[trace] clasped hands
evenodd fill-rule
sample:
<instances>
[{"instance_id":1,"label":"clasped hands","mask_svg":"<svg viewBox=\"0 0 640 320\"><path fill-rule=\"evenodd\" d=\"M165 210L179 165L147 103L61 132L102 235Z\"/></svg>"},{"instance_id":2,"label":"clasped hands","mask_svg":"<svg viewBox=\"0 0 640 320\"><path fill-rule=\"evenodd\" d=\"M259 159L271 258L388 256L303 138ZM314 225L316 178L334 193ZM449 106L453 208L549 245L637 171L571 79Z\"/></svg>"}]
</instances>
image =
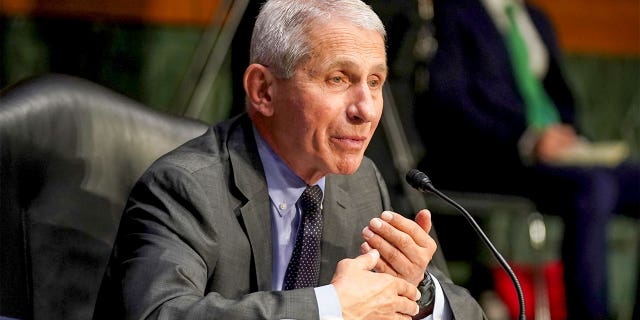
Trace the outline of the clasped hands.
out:
<instances>
[{"instance_id":1,"label":"clasped hands","mask_svg":"<svg viewBox=\"0 0 640 320\"><path fill-rule=\"evenodd\" d=\"M363 229L362 234L364 241L361 247L362 255L352 259L345 259L340 261L331 282L336 289L342 308L344 319L409 319L420 311L416 301L421 297L417 287L424 276L424 272L436 249L436 242L427 234L431 228L431 216L429 210L423 209L416 216L415 221L408 219L397 213L386 211L377 218L372 219L367 227Z\"/></svg>"}]
</instances>

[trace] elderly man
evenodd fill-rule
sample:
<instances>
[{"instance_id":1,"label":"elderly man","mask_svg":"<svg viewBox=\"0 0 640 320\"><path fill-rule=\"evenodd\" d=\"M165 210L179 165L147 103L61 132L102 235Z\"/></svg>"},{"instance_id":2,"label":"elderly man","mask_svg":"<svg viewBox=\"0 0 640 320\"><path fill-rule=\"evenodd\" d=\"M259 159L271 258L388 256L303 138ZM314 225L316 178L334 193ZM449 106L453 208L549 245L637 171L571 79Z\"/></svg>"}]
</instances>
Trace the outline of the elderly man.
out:
<instances>
[{"instance_id":1,"label":"elderly man","mask_svg":"<svg viewBox=\"0 0 640 320\"><path fill-rule=\"evenodd\" d=\"M374 164L363 156L380 119L383 105L382 89L387 73L384 27L375 13L359 0L325 1L272 0L265 3L257 19L251 43L251 63L245 71L244 83L247 99L247 113L212 127L207 133L174 150L153 164L134 187L122 218L117 241L100 291L94 319L273 319L292 318L399 319L432 315L438 318L482 319L483 313L468 293L444 278L429 263L437 245L427 233L431 227L430 212L422 209L413 221L391 211L386 188Z\"/></svg>"}]
</instances>

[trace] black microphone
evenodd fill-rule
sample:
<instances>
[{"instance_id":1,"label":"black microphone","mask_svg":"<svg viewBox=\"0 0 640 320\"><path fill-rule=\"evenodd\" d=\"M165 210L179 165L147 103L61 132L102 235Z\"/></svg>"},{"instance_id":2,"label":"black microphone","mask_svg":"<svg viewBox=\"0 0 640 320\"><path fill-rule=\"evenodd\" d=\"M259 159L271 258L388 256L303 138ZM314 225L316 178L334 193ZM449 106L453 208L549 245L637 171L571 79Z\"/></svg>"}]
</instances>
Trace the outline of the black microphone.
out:
<instances>
[{"instance_id":1,"label":"black microphone","mask_svg":"<svg viewBox=\"0 0 640 320\"><path fill-rule=\"evenodd\" d=\"M478 224L468 212L463 207L435 188L426 174L416 169L410 169L406 175L406 181L414 188L421 192L430 192L436 195L459 210L472 226L500 264L510 277L513 283L518 295L520 311L519 316L519 320L525 320L525 302L523 293L519 281L509 265L506 261L494 246Z\"/></svg>"}]
</instances>

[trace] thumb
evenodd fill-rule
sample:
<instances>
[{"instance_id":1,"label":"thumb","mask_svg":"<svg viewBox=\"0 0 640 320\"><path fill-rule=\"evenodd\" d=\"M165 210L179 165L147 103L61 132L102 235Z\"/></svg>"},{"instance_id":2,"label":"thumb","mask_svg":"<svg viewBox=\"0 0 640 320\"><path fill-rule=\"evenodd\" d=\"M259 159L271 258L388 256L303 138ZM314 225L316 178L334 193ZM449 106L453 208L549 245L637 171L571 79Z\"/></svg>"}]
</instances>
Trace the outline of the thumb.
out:
<instances>
[{"instance_id":1,"label":"thumb","mask_svg":"<svg viewBox=\"0 0 640 320\"><path fill-rule=\"evenodd\" d=\"M380 258L380 254L378 250L376 249L372 249L366 253L359 256L354 259L356 263L356 264L360 269L368 271L373 269L376 265L377 263Z\"/></svg>"},{"instance_id":2,"label":"thumb","mask_svg":"<svg viewBox=\"0 0 640 320\"><path fill-rule=\"evenodd\" d=\"M428 233L429 233L432 226L431 214L429 210L425 209L423 209L418 212L415 218L416 223L424 230Z\"/></svg>"}]
</instances>

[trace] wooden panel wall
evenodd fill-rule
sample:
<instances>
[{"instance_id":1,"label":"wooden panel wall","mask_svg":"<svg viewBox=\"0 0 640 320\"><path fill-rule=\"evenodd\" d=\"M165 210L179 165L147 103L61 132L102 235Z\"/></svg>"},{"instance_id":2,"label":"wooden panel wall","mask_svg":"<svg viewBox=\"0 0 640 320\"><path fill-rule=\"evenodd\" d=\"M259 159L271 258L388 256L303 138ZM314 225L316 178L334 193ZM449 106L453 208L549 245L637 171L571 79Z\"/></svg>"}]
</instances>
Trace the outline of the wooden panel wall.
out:
<instances>
[{"instance_id":1,"label":"wooden panel wall","mask_svg":"<svg viewBox=\"0 0 640 320\"><path fill-rule=\"evenodd\" d=\"M215 12L222 2L221 0L0 0L0 13L11 15L36 14L34 15L97 19L107 19L131 21L150 23L168 24L205 25L211 21Z\"/></svg>"},{"instance_id":2,"label":"wooden panel wall","mask_svg":"<svg viewBox=\"0 0 640 320\"><path fill-rule=\"evenodd\" d=\"M559 41L566 52L573 53L590 53L610 55L640 56L640 0L530 0L548 13L557 30Z\"/></svg>"},{"instance_id":3,"label":"wooden panel wall","mask_svg":"<svg viewBox=\"0 0 640 320\"><path fill-rule=\"evenodd\" d=\"M550 16L557 30L560 43L568 53L587 53L611 55L640 56L640 0L529 0L544 9ZM211 21L213 14L222 1L218 0L0 0L0 13L9 14L35 14L94 18L121 19L154 23L204 25Z\"/></svg>"}]
</instances>

